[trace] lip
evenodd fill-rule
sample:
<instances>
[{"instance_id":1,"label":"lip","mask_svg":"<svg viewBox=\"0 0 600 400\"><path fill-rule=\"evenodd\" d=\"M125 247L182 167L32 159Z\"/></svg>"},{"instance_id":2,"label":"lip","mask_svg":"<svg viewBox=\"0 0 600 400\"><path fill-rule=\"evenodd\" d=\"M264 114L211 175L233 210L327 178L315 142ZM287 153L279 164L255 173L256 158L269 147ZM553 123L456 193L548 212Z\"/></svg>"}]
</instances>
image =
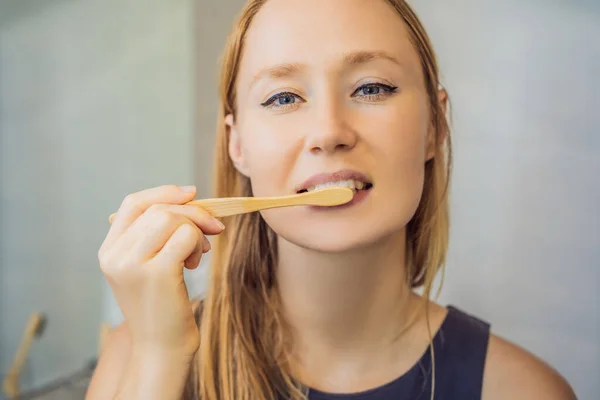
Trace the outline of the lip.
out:
<instances>
[{"instance_id":1,"label":"lip","mask_svg":"<svg viewBox=\"0 0 600 400\"><path fill-rule=\"evenodd\" d=\"M332 182L342 181L347 180L355 180L360 181L365 183L369 183L373 184L372 180L365 174L354 170L346 169L347 170L342 170L332 173L324 173L315 175L311 177L295 188L295 193L298 193L299 191L306 190L311 187L321 184Z\"/></svg>"},{"instance_id":2,"label":"lip","mask_svg":"<svg viewBox=\"0 0 600 400\"><path fill-rule=\"evenodd\" d=\"M353 199L349 202L341 205L328 207L318 206L308 206L312 210L322 212L329 212L337 210L344 210L351 207L356 205L364 201L370 195L371 189L363 190L359 191L354 195Z\"/></svg>"}]
</instances>

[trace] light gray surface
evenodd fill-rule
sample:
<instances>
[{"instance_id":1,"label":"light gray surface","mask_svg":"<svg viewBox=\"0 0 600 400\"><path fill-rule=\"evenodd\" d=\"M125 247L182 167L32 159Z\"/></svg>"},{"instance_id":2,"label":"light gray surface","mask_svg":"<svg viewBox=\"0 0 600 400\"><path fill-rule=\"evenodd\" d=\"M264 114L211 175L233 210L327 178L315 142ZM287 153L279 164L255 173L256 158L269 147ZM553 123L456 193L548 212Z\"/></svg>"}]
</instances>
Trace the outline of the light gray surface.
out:
<instances>
[{"instance_id":1,"label":"light gray surface","mask_svg":"<svg viewBox=\"0 0 600 400\"><path fill-rule=\"evenodd\" d=\"M421 0L414 3L428 28L439 54L445 82L453 97L456 156L452 196L452 223L451 248L444 289L440 300L444 303L453 303L491 322L496 332L526 347L554 365L572 383L581 399L597 399L600 392L600 221L598 209L600 202L600 86L598 78L600 67L600 4L596 1L541 1Z\"/></svg>"},{"instance_id":2,"label":"light gray surface","mask_svg":"<svg viewBox=\"0 0 600 400\"><path fill-rule=\"evenodd\" d=\"M69 374L81 368L96 352L100 323L117 313L98 268L97 251L108 228L107 218L127 192L164 183L190 184L194 181L193 166L193 17L191 0L161 1L63 0L59 1L0 1L0 157L1 179L0 234L0 376L6 372L29 314L37 309L47 313L49 320L45 335L34 346L23 379L24 388L36 386Z\"/></svg>"}]
</instances>

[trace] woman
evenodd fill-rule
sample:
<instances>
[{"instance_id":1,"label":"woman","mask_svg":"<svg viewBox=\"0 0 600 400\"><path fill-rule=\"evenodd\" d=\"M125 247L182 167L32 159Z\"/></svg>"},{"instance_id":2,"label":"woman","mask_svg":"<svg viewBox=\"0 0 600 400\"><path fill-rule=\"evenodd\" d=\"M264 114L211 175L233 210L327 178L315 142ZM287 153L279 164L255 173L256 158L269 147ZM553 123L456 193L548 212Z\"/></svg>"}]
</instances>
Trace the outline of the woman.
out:
<instances>
[{"instance_id":1,"label":"woman","mask_svg":"<svg viewBox=\"0 0 600 400\"><path fill-rule=\"evenodd\" d=\"M161 186L126 197L99 252L100 263L127 321L116 330L103 353L88 392L88 399L290 399L524 399L566 400L575 398L567 383L549 367L525 351L489 333L489 325L461 311L429 301L433 280L444 262L448 239L448 184L450 141L446 114L447 94L440 84L435 56L424 29L407 4L400 0L252 0L244 10L226 48L222 74L216 169L216 196L275 196L311 190L326 182L358 188L350 206L322 209L299 207L272 210L226 219L225 226L201 210L183 204L195 198L194 187ZM211 246L204 235L215 235L211 276L206 300L190 305L183 278L183 267L194 269ZM423 297L413 292L415 288L423 288Z\"/></svg>"}]
</instances>

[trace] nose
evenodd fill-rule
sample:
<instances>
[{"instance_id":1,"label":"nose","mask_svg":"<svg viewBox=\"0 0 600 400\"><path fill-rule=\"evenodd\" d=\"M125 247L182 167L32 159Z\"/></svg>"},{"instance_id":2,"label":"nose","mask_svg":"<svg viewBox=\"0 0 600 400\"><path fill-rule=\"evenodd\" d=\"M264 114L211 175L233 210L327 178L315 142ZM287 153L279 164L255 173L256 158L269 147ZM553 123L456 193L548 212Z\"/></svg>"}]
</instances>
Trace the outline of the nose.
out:
<instances>
[{"instance_id":1,"label":"nose","mask_svg":"<svg viewBox=\"0 0 600 400\"><path fill-rule=\"evenodd\" d=\"M348 122L345 110L342 105L338 104L334 101L330 101L329 103L318 108L315 119L316 122L308 136L306 145L309 151L314 154L323 153L332 153L340 151L347 151L355 147L357 140L357 135Z\"/></svg>"}]
</instances>

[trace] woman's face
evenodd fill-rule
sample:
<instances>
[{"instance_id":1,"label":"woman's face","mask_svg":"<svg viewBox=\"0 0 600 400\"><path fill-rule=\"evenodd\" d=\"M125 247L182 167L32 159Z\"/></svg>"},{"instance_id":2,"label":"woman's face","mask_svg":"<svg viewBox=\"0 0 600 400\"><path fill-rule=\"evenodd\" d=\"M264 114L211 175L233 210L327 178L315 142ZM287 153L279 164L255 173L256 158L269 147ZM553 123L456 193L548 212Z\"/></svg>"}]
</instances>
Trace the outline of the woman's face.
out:
<instances>
[{"instance_id":1,"label":"woman's face","mask_svg":"<svg viewBox=\"0 0 600 400\"><path fill-rule=\"evenodd\" d=\"M365 246L401 232L413 216L421 198L424 181L424 164L433 154L433 134L420 60L410 40L403 20L387 2L372 0L269 0L260 11L248 31L236 86L237 96L235 121L230 115L225 119L230 131L230 155L239 171L250 178L254 196L275 196L288 195L330 181L364 188L355 195L354 203L345 207L320 209L297 207L268 210L262 213L265 220L280 237L299 246L327 252L338 252Z\"/></svg>"}]
</instances>

